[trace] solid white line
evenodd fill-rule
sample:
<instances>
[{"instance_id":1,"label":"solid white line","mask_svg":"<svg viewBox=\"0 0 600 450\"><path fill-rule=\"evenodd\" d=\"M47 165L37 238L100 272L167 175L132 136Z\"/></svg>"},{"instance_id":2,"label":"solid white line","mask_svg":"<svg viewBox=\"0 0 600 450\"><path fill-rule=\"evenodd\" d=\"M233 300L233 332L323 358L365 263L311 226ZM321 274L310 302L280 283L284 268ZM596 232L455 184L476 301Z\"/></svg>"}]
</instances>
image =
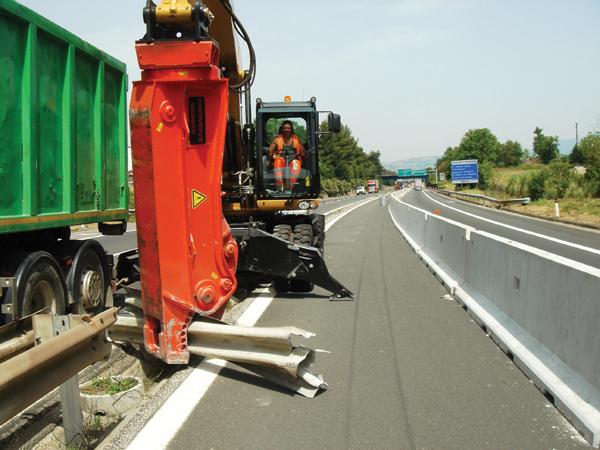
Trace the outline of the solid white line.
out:
<instances>
[{"instance_id":1,"label":"solid white line","mask_svg":"<svg viewBox=\"0 0 600 450\"><path fill-rule=\"evenodd\" d=\"M465 229L466 235L472 235L477 234L525 251L566 266L595 276L600 277L600 268L594 267L578 261L553 253L510 239L482 230L474 228L451 219L435 215L425 210L405 202L399 198L393 197L395 201L407 208L421 212L430 219L442 221L452 224ZM471 238L466 237L467 241Z\"/></svg>"},{"instance_id":2,"label":"solid white line","mask_svg":"<svg viewBox=\"0 0 600 450\"><path fill-rule=\"evenodd\" d=\"M328 231L336 222L340 220L348 214L356 209L369 203L380 197L378 196L362 202L355 205L346 211L337 216L330 221L326 224L325 231ZM327 214L330 214L340 209L348 207L349 205L344 206L328 212Z\"/></svg>"},{"instance_id":3,"label":"solid white line","mask_svg":"<svg viewBox=\"0 0 600 450\"><path fill-rule=\"evenodd\" d=\"M134 450L165 449L208 390L219 374L220 370L228 363L224 360L213 358L209 358L201 361L154 415L130 444L127 449ZM268 290L264 290L259 295L239 318L236 324L243 326L253 326L272 302L274 297Z\"/></svg>"},{"instance_id":4,"label":"solid white line","mask_svg":"<svg viewBox=\"0 0 600 450\"><path fill-rule=\"evenodd\" d=\"M374 200L375 198L379 198L379 196L378 196L368 199L369 200L364 200L360 202L355 202L349 203L326 212L322 214L326 216L327 216L347 207L354 205L360 204L360 205L368 203L370 201Z\"/></svg>"},{"instance_id":5,"label":"solid white line","mask_svg":"<svg viewBox=\"0 0 600 450\"><path fill-rule=\"evenodd\" d=\"M600 255L600 250L563 240L539 233L527 230L514 226L482 217L475 214L464 211L441 202L429 196L427 193L423 192L424 195L432 201L440 205L458 212L465 215L499 226L543 239L560 244L599 255Z\"/></svg>"}]
</instances>

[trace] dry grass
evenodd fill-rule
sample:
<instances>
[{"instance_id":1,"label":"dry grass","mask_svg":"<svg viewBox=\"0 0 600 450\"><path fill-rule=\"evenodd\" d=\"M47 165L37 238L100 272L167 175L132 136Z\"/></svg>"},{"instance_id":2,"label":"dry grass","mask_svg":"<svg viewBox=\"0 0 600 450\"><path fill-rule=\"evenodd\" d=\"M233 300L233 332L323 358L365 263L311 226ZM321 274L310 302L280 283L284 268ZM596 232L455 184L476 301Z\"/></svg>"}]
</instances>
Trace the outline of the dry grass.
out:
<instances>
[{"instance_id":1,"label":"dry grass","mask_svg":"<svg viewBox=\"0 0 600 450\"><path fill-rule=\"evenodd\" d=\"M562 199L559 201L560 219L575 223L595 226L600 228L600 199L596 198L592 199L588 199L579 200L575 199ZM556 219L555 214L554 201L550 200L541 200L525 205L510 205L505 208L517 212L521 212L548 219Z\"/></svg>"}]
</instances>

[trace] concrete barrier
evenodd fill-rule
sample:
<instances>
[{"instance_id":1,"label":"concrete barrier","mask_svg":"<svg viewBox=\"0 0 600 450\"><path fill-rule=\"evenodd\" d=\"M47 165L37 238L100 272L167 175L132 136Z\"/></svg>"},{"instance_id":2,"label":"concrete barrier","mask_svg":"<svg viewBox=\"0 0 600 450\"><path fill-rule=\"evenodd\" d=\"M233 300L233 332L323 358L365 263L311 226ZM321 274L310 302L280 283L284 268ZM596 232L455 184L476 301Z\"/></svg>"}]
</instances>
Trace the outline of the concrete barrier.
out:
<instances>
[{"instance_id":1,"label":"concrete barrier","mask_svg":"<svg viewBox=\"0 0 600 450\"><path fill-rule=\"evenodd\" d=\"M542 392L551 395L556 406L594 447L600 445L600 333L598 327L600 316L600 269L596 268L479 230L427 212L404 203L401 199L404 192L393 194L396 201L389 204L389 211L392 219L407 241L453 295Z\"/></svg>"}]
</instances>

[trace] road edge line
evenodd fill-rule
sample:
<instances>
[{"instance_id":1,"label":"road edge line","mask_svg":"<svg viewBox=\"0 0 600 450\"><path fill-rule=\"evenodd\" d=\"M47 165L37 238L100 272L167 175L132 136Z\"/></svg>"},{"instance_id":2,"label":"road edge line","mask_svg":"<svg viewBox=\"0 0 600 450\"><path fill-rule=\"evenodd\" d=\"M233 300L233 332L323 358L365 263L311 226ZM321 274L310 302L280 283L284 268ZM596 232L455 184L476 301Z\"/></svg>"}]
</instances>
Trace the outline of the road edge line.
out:
<instances>
[{"instance_id":1,"label":"road edge line","mask_svg":"<svg viewBox=\"0 0 600 450\"><path fill-rule=\"evenodd\" d=\"M562 245L574 248L594 254L600 255L600 250L563 240L557 238L532 231L486 218L445 204L431 197L426 192L422 192L426 197L432 201L444 207L455 211L461 214L465 215L508 229L526 234L543 239Z\"/></svg>"}]
</instances>

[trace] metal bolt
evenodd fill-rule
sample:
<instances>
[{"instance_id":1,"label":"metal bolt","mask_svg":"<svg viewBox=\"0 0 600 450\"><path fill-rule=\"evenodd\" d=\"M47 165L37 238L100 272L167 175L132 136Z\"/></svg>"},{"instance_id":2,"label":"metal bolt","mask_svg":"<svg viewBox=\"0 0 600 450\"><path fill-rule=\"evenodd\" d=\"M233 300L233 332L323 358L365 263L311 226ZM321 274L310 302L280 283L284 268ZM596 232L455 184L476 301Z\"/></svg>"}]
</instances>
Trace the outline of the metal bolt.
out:
<instances>
[{"instance_id":1,"label":"metal bolt","mask_svg":"<svg viewBox=\"0 0 600 450\"><path fill-rule=\"evenodd\" d=\"M233 281L227 278L225 278L221 280L221 287L227 291L231 290L233 286Z\"/></svg>"},{"instance_id":2,"label":"metal bolt","mask_svg":"<svg viewBox=\"0 0 600 450\"><path fill-rule=\"evenodd\" d=\"M212 286L208 286L200 289L197 294L197 298L199 298L203 303L208 304L212 303L214 301L215 295L215 291L213 287Z\"/></svg>"},{"instance_id":3,"label":"metal bolt","mask_svg":"<svg viewBox=\"0 0 600 450\"><path fill-rule=\"evenodd\" d=\"M229 243L224 246L224 253L227 258L231 258L235 256L236 246L236 244L232 242Z\"/></svg>"},{"instance_id":4,"label":"metal bolt","mask_svg":"<svg viewBox=\"0 0 600 450\"><path fill-rule=\"evenodd\" d=\"M161 103L160 108L160 112L162 119L166 122L172 122L176 120L177 116L176 111L172 104L167 100L166 100Z\"/></svg>"}]
</instances>

